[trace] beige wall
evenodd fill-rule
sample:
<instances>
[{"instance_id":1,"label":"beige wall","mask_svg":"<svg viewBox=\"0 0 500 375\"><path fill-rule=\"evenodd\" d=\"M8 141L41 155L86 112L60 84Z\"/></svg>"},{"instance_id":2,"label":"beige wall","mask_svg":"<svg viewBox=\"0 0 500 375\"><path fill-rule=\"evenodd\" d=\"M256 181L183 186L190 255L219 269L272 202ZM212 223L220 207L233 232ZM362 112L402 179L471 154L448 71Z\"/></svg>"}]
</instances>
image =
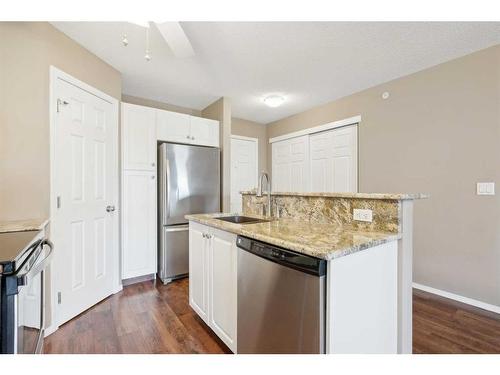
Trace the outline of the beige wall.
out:
<instances>
[{"instance_id":1,"label":"beige wall","mask_svg":"<svg viewBox=\"0 0 500 375\"><path fill-rule=\"evenodd\" d=\"M121 76L119 72L45 22L34 22L18 23L0 22L0 220L10 220L41 217L48 217L49 213L49 66L52 65L118 99L121 97Z\"/></svg>"},{"instance_id":2,"label":"beige wall","mask_svg":"<svg viewBox=\"0 0 500 375\"><path fill-rule=\"evenodd\" d=\"M183 113L195 116L201 117L201 111L199 110L178 106L162 102L152 100L133 96L124 94L122 94L121 98L122 102L139 105L170 111L174 112Z\"/></svg>"},{"instance_id":3,"label":"beige wall","mask_svg":"<svg viewBox=\"0 0 500 375\"><path fill-rule=\"evenodd\" d=\"M230 140L231 132L231 104L228 98L223 97L202 110L202 117L203 117L220 121L220 133L221 161L221 196L222 210L229 213L230 207L230 148L231 144Z\"/></svg>"},{"instance_id":4,"label":"beige wall","mask_svg":"<svg viewBox=\"0 0 500 375\"><path fill-rule=\"evenodd\" d=\"M387 83L267 125L269 138L294 131L357 115L363 116L359 129L359 180L361 192L423 192L432 194L429 200L415 202L414 245L414 282L500 306L500 195L492 196L476 196L475 191L477 181L500 181L500 46L496 46ZM382 100L381 95L385 90L390 93L390 99ZM268 149L268 167L272 155Z\"/></svg>"},{"instance_id":5,"label":"beige wall","mask_svg":"<svg viewBox=\"0 0 500 375\"><path fill-rule=\"evenodd\" d=\"M258 166L259 174L262 170L267 171L267 147L268 143L267 132L267 127L262 124L250 121L237 118L232 118L231 133L235 135L250 137L258 139Z\"/></svg>"}]
</instances>

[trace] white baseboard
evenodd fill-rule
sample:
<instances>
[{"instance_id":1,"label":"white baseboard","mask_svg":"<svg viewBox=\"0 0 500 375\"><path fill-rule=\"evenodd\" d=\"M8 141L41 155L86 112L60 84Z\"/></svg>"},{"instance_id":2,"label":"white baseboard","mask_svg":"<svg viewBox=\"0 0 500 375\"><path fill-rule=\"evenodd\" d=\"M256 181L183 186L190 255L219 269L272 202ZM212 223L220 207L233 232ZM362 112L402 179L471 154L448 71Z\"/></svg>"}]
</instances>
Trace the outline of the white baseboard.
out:
<instances>
[{"instance_id":1,"label":"white baseboard","mask_svg":"<svg viewBox=\"0 0 500 375\"><path fill-rule=\"evenodd\" d=\"M447 298L470 305L486 310L500 314L500 306L490 304L480 301L466 297L452 293L427 286L417 283L413 283L413 288L417 289L434 294Z\"/></svg>"},{"instance_id":2,"label":"white baseboard","mask_svg":"<svg viewBox=\"0 0 500 375\"><path fill-rule=\"evenodd\" d=\"M46 337L50 335L56 331L57 331L59 327L56 325L52 325L48 327L44 330L44 337Z\"/></svg>"}]
</instances>

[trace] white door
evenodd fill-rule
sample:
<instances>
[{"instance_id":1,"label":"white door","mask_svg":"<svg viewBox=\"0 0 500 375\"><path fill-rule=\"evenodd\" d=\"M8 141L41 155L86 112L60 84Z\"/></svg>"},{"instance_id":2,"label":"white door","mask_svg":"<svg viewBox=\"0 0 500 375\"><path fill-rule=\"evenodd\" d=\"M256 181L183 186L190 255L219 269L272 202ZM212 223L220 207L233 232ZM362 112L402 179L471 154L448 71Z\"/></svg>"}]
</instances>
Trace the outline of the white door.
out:
<instances>
[{"instance_id":1,"label":"white door","mask_svg":"<svg viewBox=\"0 0 500 375\"><path fill-rule=\"evenodd\" d=\"M147 171L135 171L127 170L123 172L122 223L122 279L126 279L141 276L148 275L156 273L157 255L157 196L156 192L157 188L156 173Z\"/></svg>"},{"instance_id":2,"label":"white door","mask_svg":"<svg viewBox=\"0 0 500 375\"><path fill-rule=\"evenodd\" d=\"M309 137L306 135L272 143L272 166L273 172L272 176L273 184L273 191L282 192L305 192L309 191L309 185L308 180L309 172Z\"/></svg>"},{"instance_id":3,"label":"white door","mask_svg":"<svg viewBox=\"0 0 500 375\"><path fill-rule=\"evenodd\" d=\"M156 146L156 118L155 109L126 103L122 103L122 129L123 149L123 168L137 170L156 170L157 149Z\"/></svg>"},{"instance_id":4,"label":"white door","mask_svg":"<svg viewBox=\"0 0 500 375\"><path fill-rule=\"evenodd\" d=\"M189 304L208 325L208 239L206 238L209 231L208 227L191 222L190 221L189 234Z\"/></svg>"},{"instance_id":5,"label":"white door","mask_svg":"<svg viewBox=\"0 0 500 375\"><path fill-rule=\"evenodd\" d=\"M215 332L234 353L236 349L237 309L237 258L236 235L231 233L212 229L212 234L210 238L209 257L210 261L209 272L210 307L209 324Z\"/></svg>"},{"instance_id":6,"label":"white door","mask_svg":"<svg viewBox=\"0 0 500 375\"><path fill-rule=\"evenodd\" d=\"M337 192L357 192L357 163L357 125L349 126L333 130L332 154L333 186L332 191Z\"/></svg>"},{"instance_id":7,"label":"white door","mask_svg":"<svg viewBox=\"0 0 500 375\"><path fill-rule=\"evenodd\" d=\"M157 128L157 139L161 141L166 141L182 143L191 143L190 130L190 115L162 110L156 110Z\"/></svg>"},{"instance_id":8,"label":"white door","mask_svg":"<svg viewBox=\"0 0 500 375\"><path fill-rule=\"evenodd\" d=\"M231 136L231 211L234 213L242 211L242 199L240 191L246 190L250 190L257 187L258 177L258 140L254 138L247 138L235 136Z\"/></svg>"},{"instance_id":9,"label":"white door","mask_svg":"<svg viewBox=\"0 0 500 375\"><path fill-rule=\"evenodd\" d=\"M58 100L58 112L53 115L53 180L52 193L55 198L53 203L51 229L55 247L54 273L56 289L52 292L59 297L59 303L56 308L57 314L57 324L62 324L108 296L117 288L118 270L118 212L111 209L118 206L118 102L110 99L105 100L59 78L53 78L53 98Z\"/></svg>"},{"instance_id":10,"label":"white door","mask_svg":"<svg viewBox=\"0 0 500 375\"><path fill-rule=\"evenodd\" d=\"M202 118L193 116L190 116L190 130L191 142L192 144L210 146L215 147L219 147L219 122L215 120Z\"/></svg>"},{"instance_id":11,"label":"white door","mask_svg":"<svg viewBox=\"0 0 500 375\"><path fill-rule=\"evenodd\" d=\"M310 136L310 175L311 191L316 192L357 192L357 125L344 127L314 134Z\"/></svg>"}]
</instances>

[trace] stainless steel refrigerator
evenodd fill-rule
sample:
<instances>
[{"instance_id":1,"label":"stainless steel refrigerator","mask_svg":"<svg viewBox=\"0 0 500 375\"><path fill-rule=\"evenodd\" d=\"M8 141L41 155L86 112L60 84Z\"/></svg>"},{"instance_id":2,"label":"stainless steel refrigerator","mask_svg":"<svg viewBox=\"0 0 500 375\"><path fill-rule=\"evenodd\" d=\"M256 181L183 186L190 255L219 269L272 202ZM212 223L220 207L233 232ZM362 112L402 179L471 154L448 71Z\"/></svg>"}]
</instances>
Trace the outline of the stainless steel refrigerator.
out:
<instances>
[{"instance_id":1,"label":"stainless steel refrigerator","mask_svg":"<svg viewBox=\"0 0 500 375\"><path fill-rule=\"evenodd\" d=\"M220 150L216 148L167 143L163 143L158 146L159 220L159 241L158 274L163 283L167 283L175 279L187 276L189 267L189 252L188 223L184 216L188 214L220 212Z\"/></svg>"}]
</instances>

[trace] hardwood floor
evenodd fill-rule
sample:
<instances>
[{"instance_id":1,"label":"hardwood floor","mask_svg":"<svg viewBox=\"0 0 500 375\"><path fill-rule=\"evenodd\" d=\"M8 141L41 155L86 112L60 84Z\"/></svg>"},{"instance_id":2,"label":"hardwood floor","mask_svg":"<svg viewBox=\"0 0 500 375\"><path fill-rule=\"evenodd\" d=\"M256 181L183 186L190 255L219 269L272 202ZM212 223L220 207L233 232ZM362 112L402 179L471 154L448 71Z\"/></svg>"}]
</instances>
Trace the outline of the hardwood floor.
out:
<instances>
[{"instance_id":1,"label":"hardwood floor","mask_svg":"<svg viewBox=\"0 0 500 375\"><path fill-rule=\"evenodd\" d=\"M124 287L123 291L112 296L86 311L62 326L54 333L45 339L44 353L161 353L230 353L229 349L220 341L188 305L188 280L184 279L165 285L160 282L148 281Z\"/></svg>"},{"instance_id":2,"label":"hardwood floor","mask_svg":"<svg viewBox=\"0 0 500 375\"><path fill-rule=\"evenodd\" d=\"M45 340L44 353L230 353L229 349L220 341L188 305L188 280L184 279L166 285L149 281L128 286L121 292L103 301L62 326ZM500 315L492 313L424 292L415 290L413 308L413 343L414 353L500 353Z\"/></svg>"},{"instance_id":3,"label":"hardwood floor","mask_svg":"<svg viewBox=\"0 0 500 375\"><path fill-rule=\"evenodd\" d=\"M464 354L473 353L500 353L500 315L448 299L418 290L414 290L413 297L413 353L460 353Z\"/></svg>"}]
</instances>

